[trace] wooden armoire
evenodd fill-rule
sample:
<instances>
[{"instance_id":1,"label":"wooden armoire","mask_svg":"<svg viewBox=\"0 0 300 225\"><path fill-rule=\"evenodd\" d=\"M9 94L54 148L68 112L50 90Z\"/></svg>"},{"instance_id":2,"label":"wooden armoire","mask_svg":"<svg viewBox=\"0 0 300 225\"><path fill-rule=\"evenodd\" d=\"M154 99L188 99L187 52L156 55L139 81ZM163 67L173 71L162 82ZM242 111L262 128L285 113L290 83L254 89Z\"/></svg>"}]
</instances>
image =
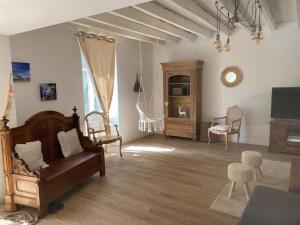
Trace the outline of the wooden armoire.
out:
<instances>
[{"instance_id":1,"label":"wooden armoire","mask_svg":"<svg viewBox=\"0 0 300 225\"><path fill-rule=\"evenodd\" d=\"M204 62L199 60L194 61L186 61L162 63L163 71L163 80L164 94L163 98L165 122L165 130L164 132L165 136L174 136L191 138L195 140L200 137L201 116L202 108L202 70Z\"/></svg>"}]
</instances>

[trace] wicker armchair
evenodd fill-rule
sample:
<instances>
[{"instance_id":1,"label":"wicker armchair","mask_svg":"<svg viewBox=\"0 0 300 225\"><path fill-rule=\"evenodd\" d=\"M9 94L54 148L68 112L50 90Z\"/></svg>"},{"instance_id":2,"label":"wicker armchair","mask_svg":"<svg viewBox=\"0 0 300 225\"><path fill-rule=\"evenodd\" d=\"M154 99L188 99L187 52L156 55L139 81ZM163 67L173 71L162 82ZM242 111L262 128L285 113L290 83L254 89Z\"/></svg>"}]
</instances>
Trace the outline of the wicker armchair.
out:
<instances>
[{"instance_id":1,"label":"wicker armchair","mask_svg":"<svg viewBox=\"0 0 300 225\"><path fill-rule=\"evenodd\" d=\"M229 149L228 148L228 136L231 135L237 134L237 143L239 147L240 131L240 129L243 115L243 111L240 107L235 105L227 109L227 115L223 117L215 118L214 119L212 123L211 128L208 129L208 136L209 140L208 145L210 145L210 134L212 133L218 135L224 135L225 137L225 141L226 145L225 150ZM215 125L217 120L223 120L221 119L225 119L225 124Z\"/></svg>"},{"instance_id":2,"label":"wicker armchair","mask_svg":"<svg viewBox=\"0 0 300 225\"><path fill-rule=\"evenodd\" d=\"M107 153L107 145L119 141L119 147L120 157L122 157L122 136L120 136L118 129L118 125L106 124L105 125L104 114L96 111L92 111L94 112L91 112L85 116L85 123L86 121L88 135L91 140L97 143L100 142L101 144L105 144L105 150ZM110 130L111 126L115 128L116 133L115 135L111 134Z\"/></svg>"}]
</instances>

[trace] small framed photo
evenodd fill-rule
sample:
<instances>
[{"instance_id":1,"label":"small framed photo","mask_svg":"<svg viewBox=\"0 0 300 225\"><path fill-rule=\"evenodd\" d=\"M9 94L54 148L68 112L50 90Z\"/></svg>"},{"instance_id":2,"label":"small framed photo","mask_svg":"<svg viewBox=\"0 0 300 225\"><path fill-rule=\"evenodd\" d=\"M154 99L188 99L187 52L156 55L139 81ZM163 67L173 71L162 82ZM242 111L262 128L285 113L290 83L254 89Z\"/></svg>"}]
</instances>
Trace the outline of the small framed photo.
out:
<instances>
[{"instance_id":1,"label":"small framed photo","mask_svg":"<svg viewBox=\"0 0 300 225\"><path fill-rule=\"evenodd\" d=\"M12 62L12 67L13 81L18 82L29 82L31 80L30 75L30 64L28 63L16 62Z\"/></svg>"},{"instance_id":2,"label":"small framed photo","mask_svg":"<svg viewBox=\"0 0 300 225\"><path fill-rule=\"evenodd\" d=\"M44 83L40 84L40 97L41 101L56 100L57 98L57 96L56 83Z\"/></svg>"}]
</instances>

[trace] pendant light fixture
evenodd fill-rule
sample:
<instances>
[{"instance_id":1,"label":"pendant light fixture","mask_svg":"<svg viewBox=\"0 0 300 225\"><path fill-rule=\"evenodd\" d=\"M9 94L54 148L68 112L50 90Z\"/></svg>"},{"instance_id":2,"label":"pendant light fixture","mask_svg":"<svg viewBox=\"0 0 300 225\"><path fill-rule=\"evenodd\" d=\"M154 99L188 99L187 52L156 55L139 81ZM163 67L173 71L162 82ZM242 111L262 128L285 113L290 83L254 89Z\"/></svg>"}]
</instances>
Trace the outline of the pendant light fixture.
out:
<instances>
[{"instance_id":1,"label":"pendant light fixture","mask_svg":"<svg viewBox=\"0 0 300 225\"><path fill-rule=\"evenodd\" d=\"M243 11L241 4L242 0L231 0L234 7L233 10L229 10L219 3L219 1L217 0L215 4L217 11L217 30L216 39L213 46L218 52L228 52L231 50L230 37L230 27L235 25L236 23L240 23L244 26L251 29L250 39L254 40L259 44L263 40L265 36L262 29L261 19L262 13L262 8L260 0L244 0L244 2L247 2L245 9ZM228 32L227 40L224 46L222 46L220 30L220 25L222 22L222 18L226 21Z\"/></svg>"}]
</instances>

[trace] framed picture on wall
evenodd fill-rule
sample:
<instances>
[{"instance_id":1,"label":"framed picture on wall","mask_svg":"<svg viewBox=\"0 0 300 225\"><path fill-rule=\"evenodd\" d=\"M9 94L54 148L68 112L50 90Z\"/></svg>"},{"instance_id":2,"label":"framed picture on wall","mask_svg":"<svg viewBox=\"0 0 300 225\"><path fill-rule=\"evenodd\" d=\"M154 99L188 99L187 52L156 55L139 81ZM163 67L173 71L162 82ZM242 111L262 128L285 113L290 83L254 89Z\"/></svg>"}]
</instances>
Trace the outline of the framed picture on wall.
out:
<instances>
[{"instance_id":1,"label":"framed picture on wall","mask_svg":"<svg viewBox=\"0 0 300 225\"><path fill-rule=\"evenodd\" d=\"M30 65L29 63L17 62L12 62L12 67L13 81L20 82L27 82L31 80L30 77Z\"/></svg>"},{"instance_id":2,"label":"framed picture on wall","mask_svg":"<svg viewBox=\"0 0 300 225\"><path fill-rule=\"evenodd\" d=\"M57 98L57 96L56 83L41 83L40 86L40 97L41 101L56 100Z\"/></svg>"}]
</instances>

